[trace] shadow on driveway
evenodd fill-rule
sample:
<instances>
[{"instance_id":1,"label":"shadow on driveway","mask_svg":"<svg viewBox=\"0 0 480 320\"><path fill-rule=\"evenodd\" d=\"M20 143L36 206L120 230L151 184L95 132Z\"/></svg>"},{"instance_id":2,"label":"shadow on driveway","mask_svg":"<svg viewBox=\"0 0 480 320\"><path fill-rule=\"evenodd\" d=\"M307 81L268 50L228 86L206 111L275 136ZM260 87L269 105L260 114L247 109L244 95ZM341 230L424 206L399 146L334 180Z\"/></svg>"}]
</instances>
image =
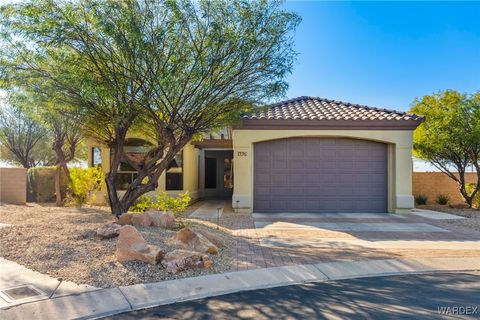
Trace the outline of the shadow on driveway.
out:
<instances>
[{"instance_id":1,"label":"shadow on driveway","mask_svg":"<svg viewBox=\"0 0 480 320\"><path fill-rule=\"evenodd\" d=\"M474 314L454 316L458 318L480 318L480 273L413 275L356 279L322 283L316 283L236 293L223 296L175 304L118 315L107 319L248 319L431 319L446 318L439 313L439 308L458 307L469 307L464 311Z\"/></svg>"}]
</instances>

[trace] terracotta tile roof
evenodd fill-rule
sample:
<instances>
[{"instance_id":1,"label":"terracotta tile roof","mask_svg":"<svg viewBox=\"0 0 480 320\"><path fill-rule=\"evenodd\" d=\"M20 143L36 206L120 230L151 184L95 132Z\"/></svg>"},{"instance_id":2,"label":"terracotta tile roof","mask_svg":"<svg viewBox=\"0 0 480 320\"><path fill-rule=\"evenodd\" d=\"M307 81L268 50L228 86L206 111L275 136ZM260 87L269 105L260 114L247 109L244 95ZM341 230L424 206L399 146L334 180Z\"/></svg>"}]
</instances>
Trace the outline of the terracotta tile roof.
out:
<instances>
[{"instance_id":1,"label":"terracotta tile roof","mask_svg":"<svg viewBox=\"0 0 480 320\"><path fill-rule=\"evenodd\" d=\"M253 120L258 119L269 120L267 119L282 120L353 120L357 121L368 120L381 120L385 121L402 120L412 120L416 122L421 122L423 118L416 115L398 111L369 107L361 105L326 99L315 97L302 96L297 98L284 101L268 106L266 109L250 114L244 116L244 119Z\"/></svg>"}]
</instances>

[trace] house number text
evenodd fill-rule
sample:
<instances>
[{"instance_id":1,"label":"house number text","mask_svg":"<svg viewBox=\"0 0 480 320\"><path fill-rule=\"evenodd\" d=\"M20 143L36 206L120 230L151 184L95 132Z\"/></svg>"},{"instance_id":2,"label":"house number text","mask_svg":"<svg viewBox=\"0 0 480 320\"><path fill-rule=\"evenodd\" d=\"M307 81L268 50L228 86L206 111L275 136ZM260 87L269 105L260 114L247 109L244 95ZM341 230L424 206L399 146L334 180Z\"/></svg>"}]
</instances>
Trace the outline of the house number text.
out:
<instances>
[{"instance_id":1,"label":"house number text","mask_svg":"<svg viewBox=\"0 0 480 320\"><path fill-rule=\"evenodd\" d=\"M247 152L243 151L238 151L237 154L237 156L242 157L243 157L247 156Z\"/></svg>"}]
</instances>

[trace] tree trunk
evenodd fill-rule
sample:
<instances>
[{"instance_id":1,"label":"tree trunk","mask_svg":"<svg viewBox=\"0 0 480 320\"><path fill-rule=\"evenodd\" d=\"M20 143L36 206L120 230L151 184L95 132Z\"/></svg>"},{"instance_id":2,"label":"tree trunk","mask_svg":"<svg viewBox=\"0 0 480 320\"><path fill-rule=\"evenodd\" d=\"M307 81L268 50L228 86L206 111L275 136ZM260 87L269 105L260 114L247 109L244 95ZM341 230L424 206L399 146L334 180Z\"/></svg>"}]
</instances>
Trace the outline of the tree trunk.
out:
<instances>
[{"instance_id":1,"label":"tree trunk","mask_svg":"<svg viewBox=\"0 0 480 320\"><path fill-rule=\"evenodd\" d=\"M56 201L56 205L57 207L61 207L63 205L61 193L61 166L59 165L56 166L55 177L55 189Z\"/></svg>"},{"instance_id":2,"label":"tree trunk","mask_svg":"<svg viewBox=\"0 0 480 320\"><path fill-rule=\"evenodd\" d=\"M116 133L116 142L110 145L111 150L113 151L110 160L110 170L105 179L107 187L109 202L112 212L117 218L128 210L140 196L148 192L156 189L158 185L158 180L160 176L166 169L173 158L186 144L191 139L191 135L184 136L178 143L173 146L169 146L173 149L161 160L161 162L155 170L147 169L156 166L157 160L153 160L148 164L144 164L145 166L143 170L138 171L138 175L126 191L120 200L115 185L115 179L120 162L124 154L123 149L126 132L120 131ZM147 184L142 184L142 180L147 176L151 176L151 178Z\"/></svg>"},{"instance_id":3,"label":"tree trunk","mask_svg":"<svg viewBox=\"0 0 480 320\"><path fill-rule=\"evenodd\" d=\"M115 185L115 174L111 172L110 172L105 179L107 188L108 196L108 198L112 213L113 214L118 218L121 214L125 213L128 209L128 207L126 211L123 207L118 197Z\"/></svg>"}]
</instances>

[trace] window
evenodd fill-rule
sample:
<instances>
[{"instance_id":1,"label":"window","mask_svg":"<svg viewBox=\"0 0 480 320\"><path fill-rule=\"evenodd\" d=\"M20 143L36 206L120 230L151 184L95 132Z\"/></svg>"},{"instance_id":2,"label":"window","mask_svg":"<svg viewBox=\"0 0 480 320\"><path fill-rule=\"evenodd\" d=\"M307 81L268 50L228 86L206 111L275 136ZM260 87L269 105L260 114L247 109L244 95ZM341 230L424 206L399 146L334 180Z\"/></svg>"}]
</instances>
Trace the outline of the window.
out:
<instances>
[{"instance_id":1,"label":"window","mask_svg":"<svg viewBox=\"0 0 480 320\"><path fill-rule=\"evenodd\" d=\"M93 147L92 150L92 161L91 166L94 167L101 167L102 162L101 155L101 148L99 147Z\"/></svg>"},{"instance_id":2,"label":"window","mask_svg":"<svg viewBox=\"0 0 480 320\"><path fill-rule=\"evenodd\" d=\"M143 161L149 150L151 149L152 145L143 139L131 138L127 139L124 147L124 151L127 157L134 161L139 163ZM117 190L126 190L131 185L133 181L137 176L137 172L129 163L125 161L121 161L119 165L118 172L116 176L115 183Z\"/></svg>"},{"instance_id":3,"label":"window","mask_svg":"<svg viewBox=\"0 0 480 320\"><path fill-rule=\"evenodd\" d=\"M183 153L181 150L170 163L167 169L166 174L166 190L183 190Z\"/></svg>"}]
</instances>

